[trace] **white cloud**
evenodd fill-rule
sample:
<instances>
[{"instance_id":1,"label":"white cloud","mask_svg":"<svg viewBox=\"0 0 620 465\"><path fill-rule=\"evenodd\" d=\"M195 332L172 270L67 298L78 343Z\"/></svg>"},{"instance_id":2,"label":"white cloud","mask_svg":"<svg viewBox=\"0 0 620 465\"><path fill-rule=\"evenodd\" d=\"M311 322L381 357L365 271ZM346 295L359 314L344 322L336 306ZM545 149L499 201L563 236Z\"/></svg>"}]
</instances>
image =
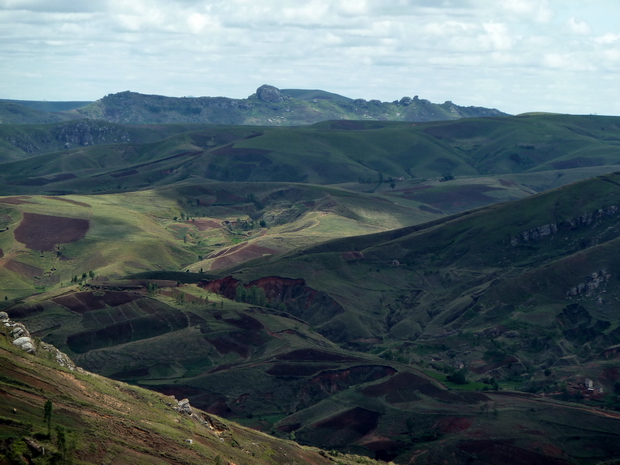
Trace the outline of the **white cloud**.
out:
<instances>
[{"instance_id":1,"label":"white cloud","mask_svg":"<svg viewBox=\"0 0 620 465\"><path fill-rule=\"evenodd\" d=\"M498 2L508 15L516 15L522 19L529 20L539 23L548 23L554 18L554 12L550 7L546 0L510 0Z\"/></svg>"},{"instance_id":2,"label":"white cloud","mask_svg":"<svg viewBox=\"0 0 620 465\"><path fill-rule=\"evenodd\" d=\"M585 21L579 21L574 17L570 17L567 21L567 25L569 30L574 34L583 35L589 35L591 32L591 28L589 24Z\"/></svg>"},{"instance_id":3,"label":"white cloud","mask_svg":"<svg viewBox=\"0 0 620 465\"><path fill-rule=\"evenodd\" d=\"M434 101L451 100L458 104L494 106L513 113L535 109L564 112L582 105L601 105L610 110L594 109L585 112L620 113L620 97L614 87L603 91L595 75L619 71L620 39L614 20L620 13L620 4L613 0L502 0L331 0L89 0L0 0L0 98L95 99L109 93L124 90L171 95L224 95L244 98L265 82L284 88L320 88L350 96L388 100L416 94ZM551 84L561 81L574 92L565 103L550 94Z\"/></svg>"}]
</instances>

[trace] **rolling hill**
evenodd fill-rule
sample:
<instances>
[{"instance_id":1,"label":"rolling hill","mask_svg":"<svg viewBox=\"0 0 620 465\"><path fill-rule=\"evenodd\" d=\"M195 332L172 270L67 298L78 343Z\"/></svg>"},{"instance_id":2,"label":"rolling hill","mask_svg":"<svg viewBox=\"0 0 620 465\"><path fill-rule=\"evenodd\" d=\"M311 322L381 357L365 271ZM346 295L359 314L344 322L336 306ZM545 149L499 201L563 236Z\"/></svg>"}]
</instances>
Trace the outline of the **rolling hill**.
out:
<instances>
[{"instance_id":1,"label":"rolling hill","mask_svg":"<svg viewBox=\"0 0 620 465\"><path fill-rule=\"evenodd\" d=\"M617 410L619 378L616 283L620 173L597 177L513 202L498 204L404 228L328 241L277 255L265 256L205 274L195 273L146 272L124 281L86 277L78 287L39 294L7 309L10 315L27 323L36 335L64 349L82 366L114 378L189 398L193 405L253 427L311 444L404 463L419 455L424 464L439 460L457 464L475 457L494 464L511 457L524 463L600 462L616 455L617 413L602 411L601 406Z\"/></svg>"},{"instance_id":2,"label":"rolling hill","mask_svg":"<svg viewBox=\"0 0 620 465\"><path fill-rule=\"evenodd\" d=\"M424 101L362 102L317 90L279 90L265 85L248 99L173 99L129 93L114 94L87 107L90 117L137 121L173 115L177 124L123 124L93 119L36 124L0 124L0 308L31 330L38 348L52 342L85 369L116 380L55 369L48 361L21 353L1 335L0 395L20 401L18 420L7 405L0 412L0 453L25 458L32 434L53 449L40 416L47 397L60 407L58 421L76 439L76 458L86 461L88 440L96 457L113 461L108 449L132 462L200 460L241 463L287 462L344 463L374 459L404 463L604 463L619 456L617 436L620 406L620 331L618 286L620 119L612 117L533 114L420 122L378 121L382 111L420 110ZM179 412L155 408L164 398L143 388L185 399L234 433L211 444L193 423L175 417ZM338 119L301 127L273 127L346 108L363 108L365 120ZM278 443L229 422L332 451L321 453ZM218 114L232 124L201 124L199 118ZM125 433L126 438L96 432L105 424ZM287 121L271 118L280 110L300 110ZM124 417L109 412L116 403L129 406ZM144 441L160 444L170 453L153 452ZM132 398L150 401L149 408L126 404ZM85 399L80 383L98 394ZM195 449L182 438L198 434ZM84 108L62 114L73 119ZM68 392L48 390L55 382ZM96 413L85 417L75 405ZM43 392L28 390L25 384L42 387Z\"/></svg>"}]
</instances>

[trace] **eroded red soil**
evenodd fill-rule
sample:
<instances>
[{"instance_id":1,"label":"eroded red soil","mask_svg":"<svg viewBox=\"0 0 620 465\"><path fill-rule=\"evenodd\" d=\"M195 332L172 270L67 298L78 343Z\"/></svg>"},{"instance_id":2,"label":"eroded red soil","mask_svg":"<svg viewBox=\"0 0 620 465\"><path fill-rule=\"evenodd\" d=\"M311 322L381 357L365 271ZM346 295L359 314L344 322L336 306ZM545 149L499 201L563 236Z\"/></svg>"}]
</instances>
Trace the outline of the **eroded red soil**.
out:
<instances>
[{"instance_id":1,"label":"eroded red soil","mask_svg":"<svg viewBox=\"0 0 620 465\"><path fill-rule=\"evenodd\" d=\"M86 234L89 228L89 221L84 219L54 216L29 213L24 213L23 220L14 232L15 239L33 250L52 251L57 244L71 243L82 239Z\"/></svg>"}]
</instances>

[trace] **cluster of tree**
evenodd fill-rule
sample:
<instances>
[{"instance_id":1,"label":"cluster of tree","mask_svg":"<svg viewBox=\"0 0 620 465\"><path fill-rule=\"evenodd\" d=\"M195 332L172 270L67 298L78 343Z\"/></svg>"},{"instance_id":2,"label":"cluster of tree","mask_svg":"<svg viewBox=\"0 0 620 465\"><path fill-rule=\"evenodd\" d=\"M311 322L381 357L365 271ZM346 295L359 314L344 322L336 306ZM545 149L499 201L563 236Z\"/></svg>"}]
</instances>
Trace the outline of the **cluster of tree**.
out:
<instances>
[{"instance_id":1,"label":"cluster of tree","mask_svg":"<svg viewBox=\"0 0 620 465\"><path fill-rule=\"evenodd\" d=\"M248 288L242 285L237 285L235 295L235 300L239 302L249 303L250 304L260 306L266 306L268 302L265 291L264 289L257 286L252 286Z\"/></svg>"},{"instance_id":2,"label":"cluster of tree","mask_svg":"<svg viewBox=\"0 0 620 465\"><path fill-rule=\"evenodd\" d=\"M235 301L240 302L247 303L252 305L275 308L281 310L285 310L285 307L283 303L277 303L269 300L266 295L265 291L262 287L254 286L246 287L240 284L236 286Z\"/></svg>"},{"instance_id":3,"label":"cluster of tree","mask_svg":"<svg viewBox=\"0 0 620 465\"><path fill-rule=\"evenodd\" d=\"M467 377L467 373L468 371L466 367L464 367L459 370L447 376L447 380L460 385L467 384L468 382Z\"/></svg>"},{"instance_id":4,"label":"cluster of tree","mask_svg":"<svg viewBox=\"0 0 620 465\"><path fill-rule=\"evenodd\" d=\"M81 284L90 278L90 279L94 279L96 275L95 274L92 270L87 273L82 273L82 274L79 278L76 274L75 276L71 278L71 283L77 283Z\"/></svg>"},{"instance_id":5,"label":"cluster of tree","mask_svg":"<svg viewBox=\"0 0 620 465\"><path fill-rule=\"evenodd\" d=\"M488 378L484 377L486 378L482 378L480 381L485 384L490 385L490 388L494 390L499 390L499 386L497 381L494 377Z\"/></svg>"},{"instance_id":6,"label":"cluster of tree","mask_svg":"<svg viewBox=\"0 0 620 465\"><path fill-rule=\"evenodd\" d=\"M147 294L151 296L155 294L157 292L158 288L158 284L154 282L149 281L147 284Z\"/></svg>"},{"instance_id":7,"label":"cluster of tree","mask_svg":"<svg viewBox=\"0 0 620 465\"><path fill-rule=\"evenodd\" d=\"M376 184L389 183L391 188L394 189L396 185L396 180L392 177L391 176L387 178L384 177L383 173L379 172L378 173L378 179L374 180L371 178L365 178L359 177L357 181L361 184Z\"/></svg>"},{"instance_id":8,"label":"cluster of tree","mask_svg":"<svg viewBox=\"0 0 620 465\"><path fill-rule=\"evenodd\" d=\"M247 231L255 229L259 227L263 228L266 227L266 222L263 220L261 220L257 223L250 219L249 220L237 218L235 222L227 224L228 229L232 232L243 231Z\"/></svg>"},{"instance_id":9,"label":"cluster of tree","mask_svg":"<svg viewBox=\"0 0 620 465\"><path fill-rule=\"evenodd\" d=\"M193 217L189 216L191 215L185 214L183 211L182 213L181 211L180 216L176 217L178 216L173 217L173 220L176 221L178 220L183 221L189 221L193 220Z\"/></svg>"}]
</instances>

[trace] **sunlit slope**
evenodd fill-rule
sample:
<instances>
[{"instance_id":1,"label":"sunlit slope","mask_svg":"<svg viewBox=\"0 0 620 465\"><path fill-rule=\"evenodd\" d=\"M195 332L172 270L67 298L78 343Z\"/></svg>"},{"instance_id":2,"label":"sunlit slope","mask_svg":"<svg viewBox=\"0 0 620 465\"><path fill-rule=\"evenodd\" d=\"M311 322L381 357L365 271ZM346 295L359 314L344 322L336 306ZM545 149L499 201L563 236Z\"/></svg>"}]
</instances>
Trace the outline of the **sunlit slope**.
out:
<instances>
[{"instance_id":1,"label":"sunlit slope","mask_svg":"<svg viewBox=\"0 0 620 465\"><path fill-rule=\"evenodd\" d=\"M2 290L8 298L19 297L60 285L69 285L74 277L92 273L105 276L118 276L128 272L155 268L176 269L191 262L193 256L181 247L178 240L151 216L126 207L103 197L84 198L77 196L69 198L32 196L0 198L4 232L0 235Z\"/></svg>"},{"instance_id":2,"label":"sunlit slope","mask_svg":"<svg viewBox=\"0 0 620 465\"><path fill-rule=\"evenodd\" d=\"M150 270L178 270L187 268L196 271L208 271L241 263L250 259L317 243L327 239L373 233L426 221L439 215L419 208L422 204L412 201L404 205L393 204L383 197L320 186L273 183L215 183L197 184L185 183L174 187L127 193L84 196L18 196L0 197L0 237L2 289L7 298L20 297L29 293L69 284L84 273L105 277L116 277L129 273Z\"/></svg>"}]
</instances>

